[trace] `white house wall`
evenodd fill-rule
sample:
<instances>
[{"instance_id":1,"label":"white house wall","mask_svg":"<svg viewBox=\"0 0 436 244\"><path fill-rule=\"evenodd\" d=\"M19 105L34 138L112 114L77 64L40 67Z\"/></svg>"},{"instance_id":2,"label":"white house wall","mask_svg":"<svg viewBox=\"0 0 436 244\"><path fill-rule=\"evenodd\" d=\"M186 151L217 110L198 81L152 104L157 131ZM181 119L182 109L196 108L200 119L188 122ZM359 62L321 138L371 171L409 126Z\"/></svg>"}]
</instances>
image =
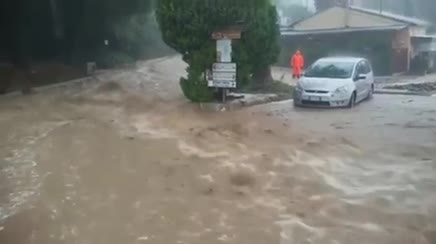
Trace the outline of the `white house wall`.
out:
<instances>
[{"instance_id":1,"label":"white house wall","mask_svg":"<svg viewBox=\"0 0 436 244\"><path fill-rule=\"evenodd\" d=\"M427 27L426 29L426 27L418 26L412 26L408 29L410 30L410 34L412 37L415 36L421 36L426 34Z\"/></svg>"}]
</instances>

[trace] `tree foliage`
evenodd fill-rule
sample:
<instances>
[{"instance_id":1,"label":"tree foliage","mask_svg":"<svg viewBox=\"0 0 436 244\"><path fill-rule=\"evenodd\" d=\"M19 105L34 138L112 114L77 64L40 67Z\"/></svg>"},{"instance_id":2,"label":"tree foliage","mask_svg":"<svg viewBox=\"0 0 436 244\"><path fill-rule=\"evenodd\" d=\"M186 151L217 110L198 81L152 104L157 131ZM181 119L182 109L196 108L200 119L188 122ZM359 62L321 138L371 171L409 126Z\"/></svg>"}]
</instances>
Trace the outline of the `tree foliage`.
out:
<instances>
[{"instance_id":1,"label":"tree foliage","mask_svg":"<svg viewBox=\"0 0 436 244\"><path fill-rule=\"evenodd\" d=\"M315 0L315 4L317 11L321 11L329 8L335 6L342 6L342 7L346 5L347 1L348 0Z\"/></svg>"},{"instance_id":2,"label":"tree foliage","mask_svg":"<svg viewBox=\"0 0 436 244\"><path fill-rule=\"evenodd\" d=\"M143 48L147 46L150 33L150 25L146 26L151 20L150 15L152 4L151 0L131 0L127 1L115 0L93 0L91 1L81 0L75 1L67 1L69 6L64 9L67 15L66 20L69 24L70 36L67 40L68 44L68 49L72 51L75 55L79 55L79 59L85 58L88 59L102 59L106 60L110 59L115 60L124 60L141 58L143 52ZM105 40L109 42L105 46ZM75 13L71 9L77 10Z\"/></svg>"},{"instance_id":3,"label":"tree foliage","mask_svg":"<svg viewBox=\"0 0 436 244\"><path fill-rule=\"evenodd\" d=\"M164 41L183 56L183 60L189 64L187 79L181 79L182 90L188 99L197 102L212 100L213 91L207 87L207 82L204 76L204 70L210 69L215 60L215 42L210 35L216 30L237 24L242 24L244 28L242 39L233 42L233 59L238 65L238 81L243 85L249 83L253 76L259 75L260 71L265 71L276 59L279 53L277 17L275 7L267 0L160 0L156 7L156 13Z\"/></svg>"},{"instance_id":4,"label":"tree foliage","mask_svg":"<svg viewBox=\"0 0 436 244\"><path fill-rule=\"evenodd\" d=\"M2 37L2 46L6 46L9 51L8 56L20 59L48 59L61 56L70 61L73 56L83 56L82 59L92 60L102 53L122 53L133 58L138 58L143 51L142 49L151 38L151 33L159 37L157 24L150 26L151 21L150 14L152 10L152 0L131 0L127 1L117 0L76 0L72 1L62 0L4 0L1 9L1 18ZM104 40L109 40L110 44L105 46ZM150 31L153 27L155 32Z\"/></svg>"}]
</instances>

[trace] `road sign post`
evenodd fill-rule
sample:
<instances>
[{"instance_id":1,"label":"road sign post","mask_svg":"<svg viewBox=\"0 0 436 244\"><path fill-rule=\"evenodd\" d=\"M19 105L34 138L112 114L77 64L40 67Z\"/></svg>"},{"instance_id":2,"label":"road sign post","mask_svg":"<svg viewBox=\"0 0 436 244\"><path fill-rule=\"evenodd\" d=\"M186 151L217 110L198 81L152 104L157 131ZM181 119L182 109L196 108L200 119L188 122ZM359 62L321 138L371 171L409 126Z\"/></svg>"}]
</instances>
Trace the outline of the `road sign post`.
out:
<instances>
[{"instance_id":1,"label":"road sign post","mask_svg":"<svg viewBox=\"0 0 436 244\"><path fill-rule=\"evenodd\" d=\"M222 102L226 104L227 93L227 89L236 88L237 86L237 67L236 63L232 63L232 40L241 38L242 27L238 26L234 26L223 30L216 31L212 33L212 37L216 42L216 61L213 65L211 75L209 70L208 77L208 86L211 87L220 88L222 91Z\"/></svg>"}]
</instances>

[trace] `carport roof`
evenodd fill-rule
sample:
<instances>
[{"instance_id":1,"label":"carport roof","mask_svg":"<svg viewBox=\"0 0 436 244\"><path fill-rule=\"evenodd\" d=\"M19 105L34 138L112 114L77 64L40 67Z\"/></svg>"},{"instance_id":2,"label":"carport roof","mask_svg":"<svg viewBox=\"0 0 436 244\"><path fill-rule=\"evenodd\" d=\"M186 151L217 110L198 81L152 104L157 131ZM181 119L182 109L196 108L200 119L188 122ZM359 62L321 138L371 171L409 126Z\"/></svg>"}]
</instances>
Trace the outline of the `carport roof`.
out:
<instances>
[{"instance_id":1,"label":"carport roof","mask_svg":"<svg viewBox=\"0 0 436 244\"><path fill-rule=\"evenodd\" d=\"M380 31L395 30L399 30L403 29L407 27L407 25L395 25L397 26L381 27L373 27L351 28L347 28L325 29L304 30L286 29L282 29L281 34L281 35L290 36L306 35L317 34L329 34L350 33L354 32L373 31Z\"/></svg>"},{"instance_id":2,"label":"carport roof","mask_svg":"<svg viewBox=\"0 0 436 244\"><path fill-rule=\"evenodd\" d=\"M337 33L363 31L392 30L402 29L408 26L426 26L427 22L417 19L383 13L378 13L372 10L354 7L348 9L340 7L333 7L317 13L305 19L298 21L286 29L282 29L282 34L287 35L309 34L322 33Z\"/></svg>"},{"instance_id":3,"label":"carport roof","mask_svg":"<svg viewBox=\"0 0 436 244\"><path fill-rule=\"evenodd\" d=\"M402 22L406 24L420 26L431 26L431 23L425 20L406 16L392 13L391 12L383 11L379 11L355 6L351 6L350 9L357 11L387 18L400 22Z\"/></svg>"}]
</instances>

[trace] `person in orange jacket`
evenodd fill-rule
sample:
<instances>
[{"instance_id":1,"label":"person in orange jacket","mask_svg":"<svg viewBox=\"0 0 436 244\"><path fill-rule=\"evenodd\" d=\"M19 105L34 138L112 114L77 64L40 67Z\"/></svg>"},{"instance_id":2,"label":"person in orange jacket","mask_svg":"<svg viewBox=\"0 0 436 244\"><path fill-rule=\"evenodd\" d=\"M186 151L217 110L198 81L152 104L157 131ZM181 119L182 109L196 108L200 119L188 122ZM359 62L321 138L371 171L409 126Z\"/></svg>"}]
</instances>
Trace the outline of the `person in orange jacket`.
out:
<instances>
[{"instance_id":1,"label":"person in orange jacket","mask_svg":"<svg viewBox=\"0 0 436 244\"><path fill-rule=\"evenodd\" d=\"M295 54L291 57L290 64L292 70L292 74L293 78L299 78L301 77L301 73L304 66L304 57L301 53L300 50L297 50Z\"/></svg>"}]
</instances>

